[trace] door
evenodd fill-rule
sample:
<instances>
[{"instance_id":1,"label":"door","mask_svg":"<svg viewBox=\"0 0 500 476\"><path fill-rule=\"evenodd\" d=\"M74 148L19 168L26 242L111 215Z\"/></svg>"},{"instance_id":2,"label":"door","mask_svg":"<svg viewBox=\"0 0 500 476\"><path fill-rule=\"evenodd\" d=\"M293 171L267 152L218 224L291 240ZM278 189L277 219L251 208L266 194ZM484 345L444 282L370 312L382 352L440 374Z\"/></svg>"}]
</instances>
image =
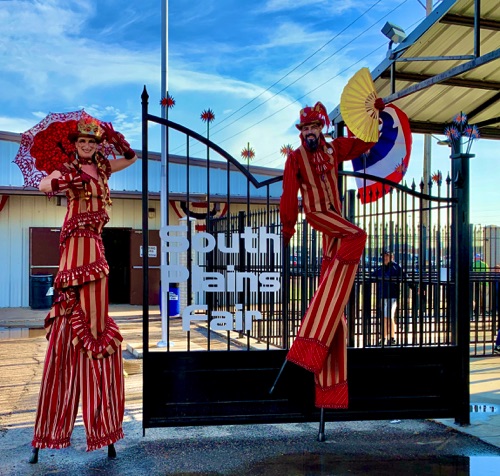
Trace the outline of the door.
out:
<instances>
[{"instance_id":1,"label":"door","mask_svg":"<svg viewBox=\"0 0 500 476\"><path fill-rule=\"evenodd\" d=\"M130 304L135 305L143 305L143 280L142 275L143 271L142 238L142 230L132 230L130 242L130 274L131 278L130 295ZM149 302L150 305L159 305L160 297L160 256L161 244L158 230L150 230L149 233Z\"/></svg>"},{"instance_id":2,"label":"door","mask_svg":"<svg viewBox=\"0 0 500 476\"><path fill-rule=\"evenodd\" d=\"M57 273L59 264L59 246L60 228L48 228L34 227L29 229L30 235L29 249L30 271L30 275L46 275L51 274L55 277Z\"/></svg>"}]
</instances>

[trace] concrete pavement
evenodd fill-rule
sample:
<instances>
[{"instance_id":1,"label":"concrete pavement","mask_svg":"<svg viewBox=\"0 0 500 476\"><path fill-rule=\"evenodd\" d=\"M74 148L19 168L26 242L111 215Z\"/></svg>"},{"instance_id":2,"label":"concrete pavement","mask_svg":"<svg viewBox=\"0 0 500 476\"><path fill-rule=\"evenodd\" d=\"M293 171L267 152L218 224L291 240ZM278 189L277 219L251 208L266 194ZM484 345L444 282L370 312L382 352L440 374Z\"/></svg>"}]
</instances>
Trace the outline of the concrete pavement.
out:
<instances>
[{"instance_id":1,"label":"concrete pavement","mask_svg":"<svg viewBox=\"0 0 500 476\"><path fill-rule=\"evenodd\" d=\"M19 440L24 442L26 450L19 463L19 472L14 468L4 473L0 462L0 474L42 474L33 469L25 473L28 454L46 345L43 328L43 321L47 311L24 308L0 308L0 454L2 445L7 450L11 447L19 448ZM500 449L500 357L471 358L471 426L457 426L452 419L435 420L446 427L476 438ZM140 359L133 358L132 352L141 345L142 333L142 308L138 306L115 305L110 307L110 313L119 325L123 335L125 346L129 351L125 352L126 388L126 403L125 428L140 438L142 406L142 369ZM187 439L191 433L185 429L156 429L147 431L147 435L157 435L157 450L161 451L161 438L175 439L173 435L182 435ZM79 415L72 448L80 450L86 446ZM292 425L292 429L302 435L302 431L308 432L308 440L312 442L318 429L316 424L300 426ZM253 425L250 433L275 431L276 426ZM48 450L41 452L41 458L52 457L69 454L70 449L59 452ZM425 423L402 421L399 428L423 425ZM151 319L159 324L159 312L157 308L151 308ZM351 422L352 427L367 430L367 422ZM190 432L210 435L212 430L199 428ZM238 426L239 430L222 428L222 432L238 433L242 428ZM311 443L315 450L323 451L321 444ZM14 439L4 438L14 430L16 435ZM127 447L127 439L117 446ZM347 424L335 423L337 429ZM372 422L378 427L383 423ZM222 474L215 472L202 474Z\"/></svg>"}]
</instances>

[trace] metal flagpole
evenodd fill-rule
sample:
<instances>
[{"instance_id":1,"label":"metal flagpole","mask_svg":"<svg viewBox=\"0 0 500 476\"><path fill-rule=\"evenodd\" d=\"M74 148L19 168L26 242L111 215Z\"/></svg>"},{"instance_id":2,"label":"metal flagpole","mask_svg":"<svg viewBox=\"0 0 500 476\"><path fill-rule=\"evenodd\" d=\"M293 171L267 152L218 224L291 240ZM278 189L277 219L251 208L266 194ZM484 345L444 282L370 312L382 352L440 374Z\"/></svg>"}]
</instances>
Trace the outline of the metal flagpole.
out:
<instances>
[{"instance_id":1,"label":"metal flagpole","mask_svg":"<svg viewBox=\"0 0 500 476\"><path fill-rule=\"evenodd\" d=\"M423 182L423 193L428 194L429 192L429 182L431 174L432 148L432 134L424 134L423 168L422 178ZM424 199L423 204L424 211L422 214L422 228L424 235L425 242L424 246L425 254L424 260L430 260L430 256L428 256L428 246L426 246L429 233L429 220L428 201ZM433 5L433 0L426 0L426 16L428 16L432 13Z\"/></svg>"},{"instance_id":2,"label":"metal flagpole","mask_svg":"<svg viewBox=\"0 0 500 476\"><path fill-rule=\"evenodd\" d=\"M167 128L162 125L161 132L161 169L160 192L160 211L161 217L160 224L161 228L168 225L167 220L168 211L167 192ZM168 0L162 0L162 29L161 68L161 91L162 97L168 98ZM168 303L169 283L162 283L160 300L161 302L161 316L162 340L158 342L157 347L168 347ZM167 254L161 245L160 255L162 268L167 265ZM161 108L161 115L162 119L168 119L168 106Z\"/></svg>"}]
</instances>

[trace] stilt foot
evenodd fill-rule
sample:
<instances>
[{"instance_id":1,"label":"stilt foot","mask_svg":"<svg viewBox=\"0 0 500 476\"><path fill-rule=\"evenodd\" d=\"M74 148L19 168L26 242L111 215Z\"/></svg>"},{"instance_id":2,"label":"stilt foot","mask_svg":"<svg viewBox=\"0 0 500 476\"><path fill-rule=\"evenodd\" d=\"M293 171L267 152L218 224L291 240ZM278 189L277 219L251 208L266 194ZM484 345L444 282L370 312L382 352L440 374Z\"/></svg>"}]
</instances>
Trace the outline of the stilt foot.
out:
<instances>
[{"instance_id":1,"label":"stilt foot","mask_svg":"<svg viewBox=\"0 0 500 476\"><path fill-rule=\"evenodd\" d=\"M109 446L108 444L108 458L113 459L115 459L117 454L116 455L116 450L114 446L114 444L110 444Z\"/></svg>"},{"instance_id":2,"label":"stilt foot","mask_svg":"<svg viewBox=\"0 0 500 476\"><path fill-rule=\"evenodd\" d=\"M39 448L33 448L30 455L29 462L30 464L34 464L38 463L38 458Z\"/></svg>"},{"instance_id":3,"label":"stilt foot","mask_svg":"<svg viewBox=\"0 0 500 476\"><path fill-rule=\"evenodd\" d=\"M326 440L325 433L325 409L321 407L320 414L320 418L318 434L317 441L319 442L323 442Z\"/></svg>"}]
</instances>

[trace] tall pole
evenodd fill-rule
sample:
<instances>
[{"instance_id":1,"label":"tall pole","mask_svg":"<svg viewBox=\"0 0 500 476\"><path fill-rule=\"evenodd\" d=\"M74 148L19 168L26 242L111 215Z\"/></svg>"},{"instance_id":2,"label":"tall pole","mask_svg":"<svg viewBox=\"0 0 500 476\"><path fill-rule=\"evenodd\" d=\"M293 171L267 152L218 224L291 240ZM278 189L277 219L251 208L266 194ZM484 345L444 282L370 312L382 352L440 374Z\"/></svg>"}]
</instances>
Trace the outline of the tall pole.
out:
<instances>
[{"instance_id":1,"label":"tall pole","mask_svg":"<svg viewBox=\"0 0 500 476\"><path fill-rule=\"evenodd\" d=\"M431 159L432 149L431 134L425 134L424 137L423 166L423 184L424 184L422 192L428 195L429 191L429 180L431 173ZM427 209L427 200L423 204L424 211L422 215L422 226L421 228L425 236L419 238L421 239L425 238L426 242L429 235L429 224L430 220L429 213L430 213ZM426 0L426 16L431 15L433 4L433 0ZM424 250L427 254L429 248L427 245ZM425 256L424 260L430 259L430 256Z\"/></svg>"},{"instance_id":2,"label":"tall pole","mask_svg":"<svg viewBox=\"0 0 500 476\"><path fill-rule=\"evenodd\" d=\"M168 225L167 175L167 164L168 142L167 128L162 125L161 132L161 169L160 192L160 224L161 228ZM168 0L162 0L162 9L161 13L162 17L161 68L161 91L162 97L168 98ZM158 344L159 348L168 346L168 309L169 283L162 283L160 299L161 304L162 339ZM167 254L161 245L160 256L161 254L161 267L167 265ZM162 119L168 119L168 107L161 107L161 114Z\"/></svg>"},{"instance_id":3,"label":"tall pole","mask_svg":"<svg viewBox=\"0 0 500 476\"><path fill-rule=\"evenodd\" d=\"M454 257L456 273L455 280L456 285L455 306L457 316L457 342L460 354L461 368L460 386L458 400L458 412L455 418L456 423L464 425L470 424L470 318L471 312L470 289L470 265L471 261L470 250L470 160L475 155L463 152L460 140L458 140L451 156L452 161L455 162L453 169L455 170L454 183L454 193L457 203L454 221L456 226L455 241L456 256Z\"/></svg>"},{"instance_id":4,"label":"tall pole","mask_svg":"<svg viewBox=\"0 0 500 476\"><path fill-rule=\"evenodd\" d=\"M452 124L444 129L451 146L452 171L453 179L452 198L456 201L453 218L453 244L452 253L453 257L452 278L455 282L453 314L455 318L455 326L456 343L459 351L460 367L459 385L457 399L457 413L454 420L460 424L470 424L470 354L470 318L472 310L470 288L471 246L470 219L470 159L474 157L470 152L473 141L479 139L479 128L475 125L470 125L465 114L461 112L455 116ZM463 150L463 142L464 138L467 145L466 150Z\"/></svg>"}]
</instances>

